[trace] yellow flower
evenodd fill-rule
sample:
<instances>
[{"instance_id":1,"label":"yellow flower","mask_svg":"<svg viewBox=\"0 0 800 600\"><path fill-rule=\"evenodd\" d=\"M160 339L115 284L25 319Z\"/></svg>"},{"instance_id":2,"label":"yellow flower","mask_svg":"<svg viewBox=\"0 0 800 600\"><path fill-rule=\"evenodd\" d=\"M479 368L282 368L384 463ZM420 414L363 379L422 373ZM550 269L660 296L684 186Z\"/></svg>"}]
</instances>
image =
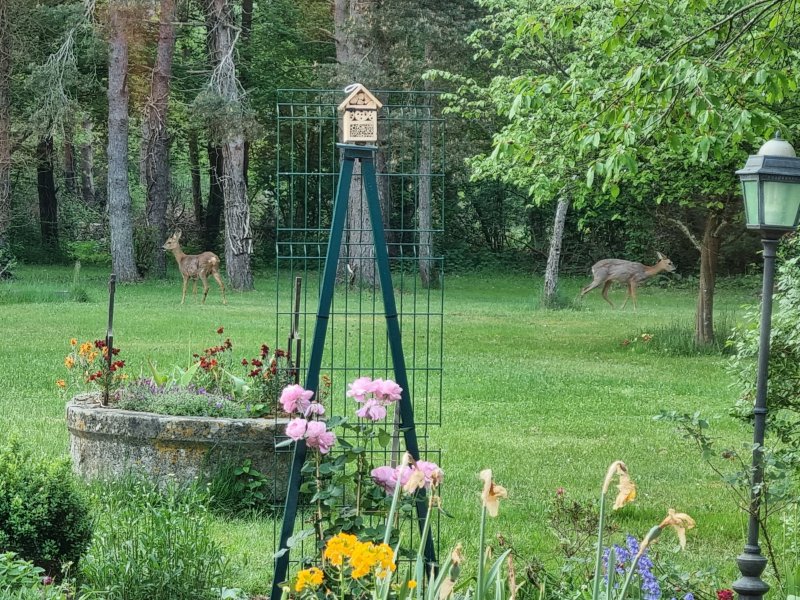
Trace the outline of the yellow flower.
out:
<instances>
[{"instance_id":1,"label":"yellow flower","mask_svg":"<svg viewBox=\"0 0 800 600\"><path fill-rule=\"evenodd\" d=\"M66 387L66 384L65 380L61 379L59 379L56 381L56 385L62 389Z\"/></svg>"},{"instance_id":2,"label":"yellow flower","mask_svg":"<svg viewBox=\"0 0 800 600\"><path fill-rule=\"evenodd\" d=\"M358 542L355 546L349 561L351 568L351 578L358 579L369 574L372 568L377 563L377 558L373 543L366 543Z\"/></svg>"},{"instance_id":3,"label":"yellow flower","mask_svg":"<svg viewBox=\"0 0 800 600\"><path fill-rule=\"evenodd\" d=\"M492 472L489 468L480 472L479 478L483 480L484 484L482 495L483 504L487 511L489 516L496 517L499 509L499 502L500 498L507 498L507 489L494 483L492 479Z\"/></svg>"},{"instance_id":4,"label":"yellow flower","mask_svg":"<svg viewBox=\"0 0 800 600\"><path fill-rule=\"evenodd\" d=\"M90 351L87 356L87 360L91 363L92 362L97 358L98 354L98 353L94 351Z\"/></svg>"},{"instance_id":5,"label":"yellow flower","mask_svg":"<svg viewBox=\"0 0 800 600\"><path fill-rule=\"evenodd\" d=\"M412 579L407 582L407 588L410 590L412 590L416 588L417 586L417 582L414 580Z\"/></svg>"},{"instance_id":6,"label":"yellow flower","mask_svg":"<svg viewBox=\"0 0 800 600\"><path fill-rule=\"evenodd\" d=\"M92 350L92 346L91 342L85 342L79 346L79 355L83 356L87 356Z\"/></svg>"},{"instance_id":7,"label":"yellow flower","mask_svg":"<svg viewBox=\"0 0 800 600\"><path fill-rule=\"evenodd\" d=\"M302 570L298 573L295 588L295 592L301 592L309 588L314 589L322 584L324 575L320 569L316 567L310 567L312 568Z\"/></svg>"},{"instance_id":8,"label":"yellow flower","mask_svg":"<svg viewBox=\"0 0 800 600\"><path fill-rule=\"evenodd\" d=\"M356 545L358 542L356 536L345 533L340 533L330 539L327 544L323 554L324 559L329 561L333 566L342 567L345 557L350 558Z\"/></svg>"},{"instance_id":9,"label":"yellow flower","mask_svg":"<svg viewBox=\"0 0 800 600\"><path fill-rule=\"evenodd\" d=\"M75 361L74 357L71 355L67 355L65 358L64 363L65 367L69 369L73 368Z\"/></svg>"},{"instance_id":10,"label":"yellow flower","mask_svg":"<svg viewBox=\"0 0 800 600\"><path fill-rule=\"evenodd\" d=\"M687 514L683 513L677 513L674 509L669 508L667 517L663 520L659 526L662 530L665 527L670 526L674 528L678 536L680 545L682 549L685 549L686 541L686 530L694 528L696 524L694 520Z\"/></svg>"},{"instance_id":11,"label":"yellow flower","mask_svg":"<svg viewBox=\"0 0 800 600\"><path fill-rule=\"evenodd\" d=\"M75 346L76 346L78 342L76 338L71 338L70 341L70 345Z\"/></svg>"}]
</instances>

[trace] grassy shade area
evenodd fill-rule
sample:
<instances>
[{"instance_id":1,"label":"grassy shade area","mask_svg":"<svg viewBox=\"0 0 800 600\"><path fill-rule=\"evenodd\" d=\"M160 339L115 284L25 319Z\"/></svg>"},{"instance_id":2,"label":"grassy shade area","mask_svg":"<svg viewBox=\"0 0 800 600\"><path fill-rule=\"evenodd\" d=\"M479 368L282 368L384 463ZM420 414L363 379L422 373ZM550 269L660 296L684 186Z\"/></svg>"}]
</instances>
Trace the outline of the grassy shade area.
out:
<instances>
[{"instance_id":1,"label":"grassy shade area","mask_svg":"<svg viewBox=\"0 0 800 600\"><path fill-rule=\"evenodd\" d=\"M680 356L640 350L624 343L684 322L690 336L696 291L684 289L641 288L638 312L613 310L596 294L589 294L575 310L545 311L537 308L541 281L533 278L481 274L446 278L445 304L443 425L431 431L431 447L442 449L444 507L454 518L441 518L441 551L463 541L468 557L476 552L481 468L492 468L497 481L510 492L490 530L509 539L523 561L536 555L549 562L557 542L548 529L546 515L559 487L568 497L589 502L596 497L607 467L615 459L625 460L639 488L638 500L616 515L620 536L630 533L640 537L672 507L693 516L698 524L683 555L673 556L676 540L665 535L659 549L692 569L716 567L723 581L735 578L734 556L740 551L746 522L724 485L669 425L652 419L661 410L702 413L712 422L712 431L737 447L749 441L751 432L726 415L737 394L725 369L726 358L716 355ZM69 301L72 269L25 267L16 281L0 283L4 342L0 348L0 407L4 433L15 434L39 453L60 457L69 451L64 418L65 397L54 383L66 373L62 362L71 338L94 339L104 337L107 315L107 272L84 270L80 279L86 302ZM173 271L169 280L117 287L115 345L120 346L130 374L146 373L146 357L164 365L187 363L193 353L215 341L214 330L222 325L235 344L235 357L249 356L262 342L275 342L275 276L266 273L257 278L255 293L230 293L227 307L213 288L204 307L191 300L180 306L180 277ZM235 580L228 585L255 592L267 590L271 582L273 521L249 518L240 520L217 519L213 530L230 555ZM748 283L722 286L716 298L716 313L733 320L743 303L755 301L758 286ZM574 298L586 280L565 281L563 295ZM16 295L15 288L38 291ZM622 290L611 294L621 301Z\"/></svg>"}]
</instances>

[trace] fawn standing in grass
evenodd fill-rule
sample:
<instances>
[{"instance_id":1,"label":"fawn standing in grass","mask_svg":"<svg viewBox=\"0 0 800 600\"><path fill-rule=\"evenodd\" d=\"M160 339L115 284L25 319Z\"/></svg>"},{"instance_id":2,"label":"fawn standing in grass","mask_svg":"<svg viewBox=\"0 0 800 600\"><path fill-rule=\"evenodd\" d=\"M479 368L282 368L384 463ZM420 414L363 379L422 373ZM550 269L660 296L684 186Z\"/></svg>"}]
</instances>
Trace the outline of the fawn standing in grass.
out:
<instances>
[{"instance_id":1,"label":"fawn standing in grass","mask_svg":"<svg viewBox=\"0 0 800 600\"><path fill-rule=\"evenodd\" d=\"M614 304L608 299L608 291L612 283L616 281L627 285L627 294L622 309L627 305L628 297L632 299L634 310L636 310L636 289L638 284L655 275L662 272L673 272L676 268L670 259L658 252L659 261L654 266L647 266L641 263L617 259L608 259L600 260L592 266L593 281L581 290L581 297L603 284L602 297L614 308Z\"/></svg>"},{"instance_id":2,"label":"fawn standing in grass","mask_svg":"<svg viewBox=\"0 0 800 600\"><path fill-rule=\"evenodd\" d=\"M221 290L223 304L227 304L225 296L225 287L219 273L220 258L212 252L204 252L198 255L188 255L183 252L179 243L182 231L178 230L169 237L163 246L165 250L171 251L175 257L183 278L183 291L181 304L184 304L188 281L193 277L193 294L196 295L198 278L202 281L204 289L202 302L204 305L209 288L207 278L211 274L219 285Z\"/></svg>"}]
</instances>

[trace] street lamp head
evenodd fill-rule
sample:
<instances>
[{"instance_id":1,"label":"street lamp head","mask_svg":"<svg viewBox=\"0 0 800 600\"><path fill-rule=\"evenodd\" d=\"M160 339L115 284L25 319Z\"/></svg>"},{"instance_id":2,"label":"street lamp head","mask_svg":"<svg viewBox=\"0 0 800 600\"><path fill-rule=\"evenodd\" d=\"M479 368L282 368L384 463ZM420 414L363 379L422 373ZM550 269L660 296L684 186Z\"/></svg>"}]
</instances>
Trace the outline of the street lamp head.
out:
<instances>
[{"instance_id":1,"label":"street lamp head","mask_svg":"<svg viewBox=\"0 0 800 600\"><path fill-rule=\"evenodd\" d=\"M791 144L781 138L779 131L773 139L768 141L762 146L757 155L751 155L744 167L736 172L742 183L745 207L746 224L749 229L761 230L765 235L774 236L797 229L800 219L800 160Z\"/></svg>"}]
</instances>

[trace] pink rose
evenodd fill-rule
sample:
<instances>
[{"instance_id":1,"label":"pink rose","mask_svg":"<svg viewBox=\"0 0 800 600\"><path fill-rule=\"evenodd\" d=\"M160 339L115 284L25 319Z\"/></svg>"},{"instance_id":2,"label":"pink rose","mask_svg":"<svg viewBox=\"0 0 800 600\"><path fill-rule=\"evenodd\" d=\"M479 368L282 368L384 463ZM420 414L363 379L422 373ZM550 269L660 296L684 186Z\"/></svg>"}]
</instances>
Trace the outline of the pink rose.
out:
<instances>
[{"instance_id":1,"label":"pink rose","mask_svg":"<svg viewBox=\"0 0 800 600\"><path fill-rule=\"evenodd\" d=\"M368 399L356 413L359 418L365 418L374 421L383 420L387 414L386 408L376 400L372 399Z\"/></svg>"},{"instance_id":2,"label":"pink rose","mask_svg":"<svg viewBox=\"0 0 800 600\"><path fill-rule=\"evenodd\" d=\"M306 431L306 441L309 447L318 449L321 454L327 454L335 443L336 437L334 433L327 430L326 422L318 421L312 421L308 423Z\"/></svg>"},{"instance_id":3,"label":"pink rose","mask_svg":"<svg viewBox=\"0 0 800 600\"><path fill-rule=\"evenodd\" d=\"M302 388L298 383L285 387L282 392L279 400L285 412L290 413L298 413L303 414L308 407L315 392Z\"/></svg>"},{"instance_id":4,"label":"pink rose","mask_svg":"<svg viewBox=\"0 0 800 600\"><path fill-rule=\"evenodd\" d=\"M303 439L309 424L306 419L299 418L295 418L287 424L285 432L288 437L296 441Z\"/></svg>"},{"instance_id":5,"label":"pink rose","mask_svg":"<svg viewBox=\"0 0 800 600\"><path fill-rule=\"evenodd\" d=\"M397 470L389 466L384 466L373 469L371 472L371 476L373 480L377 485L385 490L387 494L393 494L396 486L396 478Z\"/></svg>"},{"instance_id":6,"label":"pink rose","mask_svg":"<svg viewBox=\"0 0 800 600\"><path fill-rule=\"evenodd\" d=\"M373 390L378 399L386 403L390 403L398 401L401 397L402 389L397 383L391 380L376 379L374 383L374 388Z\"/></svg>"},{"instance_id":7,"label":"pink rose","mask_svg":"<svg viewBox=\"0 0 800 600\"><path fill-rule=\"evenodd\" d=\"M304 416L308 417L312 415L325 415L325 409L323 405L317 402L311 402L304 412Z\"/></svg>"},{"instance_id":8,"label":"pink rose","mask_svg":"<svg viewBox=\"0 0 800 600\"><path fill-rule=\"evenodd\" d=\"M366 395L373 392L373 380L369 377L360 377L349 384L349 389L346 393L346 396L354 398L358 402L364 402Z\"/></svg>"}]
</instances>

